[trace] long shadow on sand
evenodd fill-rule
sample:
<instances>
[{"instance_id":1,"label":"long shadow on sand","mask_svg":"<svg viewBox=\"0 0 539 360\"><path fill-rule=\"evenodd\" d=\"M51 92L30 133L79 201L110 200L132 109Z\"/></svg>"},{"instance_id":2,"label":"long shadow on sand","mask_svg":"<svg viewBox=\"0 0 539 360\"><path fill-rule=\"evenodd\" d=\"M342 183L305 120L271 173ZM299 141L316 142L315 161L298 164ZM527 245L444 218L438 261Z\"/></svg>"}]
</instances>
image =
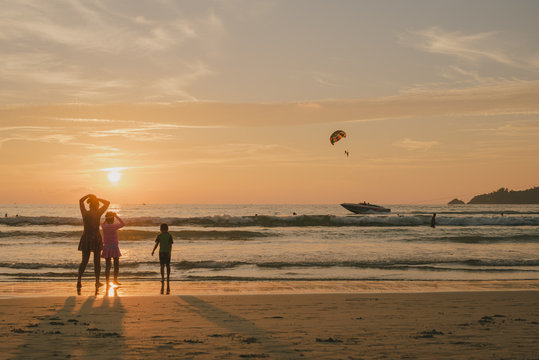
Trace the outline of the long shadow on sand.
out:
<instances>
[{"instance_id":1,"label":"long shadow on sand","mask_svg":"<svg viewBox=\"0 0 539 360\"><path fill-rule=\"evenodd\" d=\"M178 297L189 305L188 309L219 326L235 333L241 334L245 339L256 339L257 343L268 353L281 359L292 359L299 358L298 354L280 342L272 338L270 334L263 329L257 326L252 322L244 318L230 313L194 296L188 296L184 295Z\"/></svg>"},{"instance_id":2,"label":"long shadow on sand","mask_svg":"<svg viewBox=\"0 0 539 360\"><path fill-rule=\"evenodd\" d=\"M86 299L77 311L74 311L76 304L76 297L68 297L61 308L54 313L38 317L39 323L33 323L23 343L19 346L12 359L61 358L77 357L88 358L96 358L105 355L119 359L122 355L124 341L123 334L123 318L125 312L119 297L115 296L112 302L106 294L99 306L95 306L96 298L92 296ZM104 345L107 345L108 352L104 354Z\"/></svg>"},{"instance_id":3,"label":"long shadow on sand","mask_svg":"<svg viewBox=\"0 0 539 360\"><path fill-rule=\"evenodd\" d=\"M63 330L65 323L64 319L71 319L76 303L76 298L72 296L66 299L63 306L53 314L36 317L40 322L28 324L32 327L27 330L28 334L25 339L24 343L19 346L17 351L11 359L32 359L42 357L64 357L70 354L72 349L67 349L68 340L64 338ZM48 346L45 352L38 345L45 336ZM88 299L87 302L92 299Z\"/></svg>"}]
</instances>

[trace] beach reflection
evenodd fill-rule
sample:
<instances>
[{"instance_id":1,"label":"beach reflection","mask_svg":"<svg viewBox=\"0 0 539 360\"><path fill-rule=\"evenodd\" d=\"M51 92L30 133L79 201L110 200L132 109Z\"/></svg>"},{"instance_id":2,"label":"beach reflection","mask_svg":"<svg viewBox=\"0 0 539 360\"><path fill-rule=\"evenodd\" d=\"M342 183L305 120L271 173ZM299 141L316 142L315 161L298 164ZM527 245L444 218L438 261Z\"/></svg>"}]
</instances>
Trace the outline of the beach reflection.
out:
<instances>
[{"instance_id":1,"label":"beach reflection","mask_svg":"<svg viewBox=\"0 0 539 360\"><path fill-rule=\"evenodd\" d=\"M106 288L105 291L104 297L118 297L120 296L118 292L119 288L120 287L112 283L108 283Z\"/></svg>"},{"instance_id":2,"label":"beach reflection","mask_svg":"<svg viewBox=\"0 0 539 360\"><path fill-rule=\"evenodd\" d=\"M165 285L163 281L161 281L161 285L160 294L165 294ZM166 295L169 295L171 290L170 289L170 282L168 281L167 280Z\"/></svg>"}]
</instances>

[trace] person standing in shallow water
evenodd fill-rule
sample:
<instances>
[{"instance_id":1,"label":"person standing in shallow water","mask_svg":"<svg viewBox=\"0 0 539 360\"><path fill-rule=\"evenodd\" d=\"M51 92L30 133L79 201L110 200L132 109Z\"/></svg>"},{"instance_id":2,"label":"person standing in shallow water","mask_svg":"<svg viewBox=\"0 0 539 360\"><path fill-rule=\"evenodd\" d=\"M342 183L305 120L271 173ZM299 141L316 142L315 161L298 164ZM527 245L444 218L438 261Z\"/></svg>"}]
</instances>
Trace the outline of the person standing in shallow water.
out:
<instances>
[{"instance_id":1,"label":"person standing in shallow water","mask_svg":"<svg viewBox=\"0 0 539 360\"><path fill-rule=\"evenodd\" d=\"M160 229L161 233L157 237L155 241L155 245L152 251L152 256L159 245L159 258L160 262L161 282L161 293L163 293L164 281L164 268L166 265L167 273L167 294L171 293L170 292L170 265L171 255L173 240L172 235L168 231L168 224L164 223L160 224Z\"/></svg>"},{"instance_id":2,"label":"person standing in shallow water","mask_svg":"<svg viewBox=\"0 0 539 360\"><path fill-rule=\"evenodd\" d=\"M77 288L80 289L82 287L81 280L92 252L94 253L94 262L95 284L96 288L103 285L100 281L100 272L101 268L100 263L100 257L103 244L101 234L99 230L100 224L100 219L104 212L108 209L110 202L106 200L97 198L94 194L88 194L80 199L79 202L80 209L83 220L84 230L79 243L78 250L82 252L82 259L79 267L78 274ZM89 210L86 209L85 202L89 205Z\"/></svg>"},{"instance_id":3,"label":"person standing in shallow water","mask_svg":"<svg viewBox=\"0 0 539 360\"><path fill-rule=\"evenodd\" d=\"M106 267L105 272L107 288L110 284L109 280L110 276L111 258L114 258L114 276L113 285L119 286L118 278L119 270L119 258L121 255L118 242L118 230L125 226L124 222L119 218L115 212L110 211L105 214L105 220L102 224L103 238L103 243L104 241L101 257L106 259ZM118 223L113 223L116 218Z\"/></svg>"}]
</instances>

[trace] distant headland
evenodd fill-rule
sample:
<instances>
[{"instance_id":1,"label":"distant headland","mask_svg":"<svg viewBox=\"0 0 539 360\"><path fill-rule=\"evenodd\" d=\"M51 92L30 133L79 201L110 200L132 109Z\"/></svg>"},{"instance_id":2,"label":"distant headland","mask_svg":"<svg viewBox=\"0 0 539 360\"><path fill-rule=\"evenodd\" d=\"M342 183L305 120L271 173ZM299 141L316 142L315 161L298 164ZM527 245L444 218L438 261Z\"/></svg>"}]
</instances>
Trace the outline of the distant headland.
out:
<instances>
[{"instance_id":1,"label":"distant headland","mask_svg":"<svg viewBox=\"0 0 539 360\"><path fill-rule=\"evenodd\" d=\"M506 188L501 188L496 191L486 194L477 195L470 200L467 204L539 204L539 187L536 187L520 191L510 190ZM457 204L465 204L461 200L455 199L448 203L452 205Z\"/></svg>"}]
</instances>

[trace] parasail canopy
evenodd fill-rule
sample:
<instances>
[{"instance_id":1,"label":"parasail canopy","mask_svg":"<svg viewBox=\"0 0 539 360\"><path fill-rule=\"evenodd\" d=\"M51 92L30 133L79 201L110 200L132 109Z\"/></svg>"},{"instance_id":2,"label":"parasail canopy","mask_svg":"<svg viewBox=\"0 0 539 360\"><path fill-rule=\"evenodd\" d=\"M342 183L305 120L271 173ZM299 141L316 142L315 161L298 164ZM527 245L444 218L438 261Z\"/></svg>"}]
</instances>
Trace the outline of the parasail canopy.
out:
<instances>
[{"instance_id":1,"label":"parasail canopy","mask_svg":"<svg viewBox=\"0 0 539 360\"><path fill-rule=\"evenodd\" d=\"M342 130L337 130L331 134L330 139L331 144L334 145L334 143L338 141L344 137L346 137L346 133Z\"/></svg>"}]
</instances>

